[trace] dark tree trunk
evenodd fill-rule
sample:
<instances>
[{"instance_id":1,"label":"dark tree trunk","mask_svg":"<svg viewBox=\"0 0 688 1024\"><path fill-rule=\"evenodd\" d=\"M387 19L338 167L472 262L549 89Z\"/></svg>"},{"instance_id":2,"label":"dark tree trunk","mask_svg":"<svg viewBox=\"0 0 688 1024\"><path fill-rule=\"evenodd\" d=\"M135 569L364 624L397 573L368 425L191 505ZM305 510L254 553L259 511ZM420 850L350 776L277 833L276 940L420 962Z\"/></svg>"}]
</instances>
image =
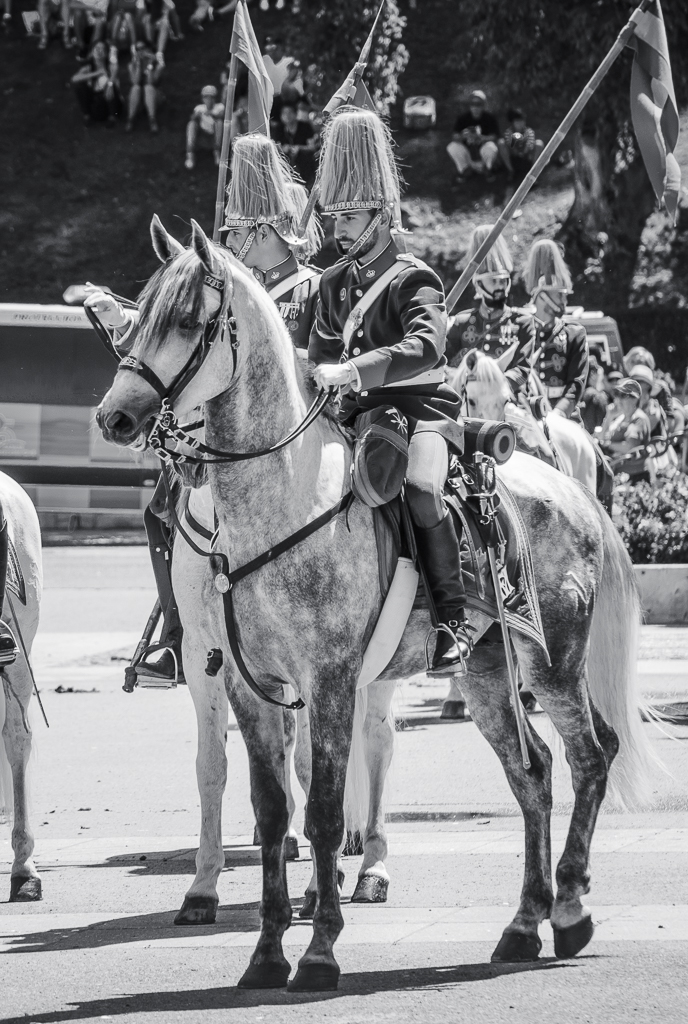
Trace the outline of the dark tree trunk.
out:
<instances>
[{"instance_id":1,"label":"dark tree trunk","mask_svg":"<svg viewBox=\"0 0 688 1024\"><path fill-rule=\"evenodd\" d=\"M575 278L575 300L591 308L622 308L627 306L643 228L655 205L654 195L634 139L620 151L618 140L618 127L598 110L584 120L575 135L575 200L558 238L566 247L566 256Z\"/></svg>"}]
</instances>

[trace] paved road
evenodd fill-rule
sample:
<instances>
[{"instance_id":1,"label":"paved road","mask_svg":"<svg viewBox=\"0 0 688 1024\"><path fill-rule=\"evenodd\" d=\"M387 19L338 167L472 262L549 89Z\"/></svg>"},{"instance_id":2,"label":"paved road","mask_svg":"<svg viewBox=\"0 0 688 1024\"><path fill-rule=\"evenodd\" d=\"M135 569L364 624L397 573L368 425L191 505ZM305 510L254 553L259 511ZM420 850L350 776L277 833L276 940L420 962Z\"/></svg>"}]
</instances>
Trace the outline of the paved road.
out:
<instances>
[{"instance_id":1,"label":"paved road","mask_svg":"<svg viewBox=\"0 0 688 1024\"><path fill-rule=\"evenodd\" d=\"M593 847L591 904L598 927L594 942L577 961L555 962L549 929L544 925L542 958L536 965L495 967L488 960L502 928L511 917L521 884L522 822L496 759L471 722L442 723L437 716L443 690L417 678L399 692L397 749L388 795L391 889L386 907L350 906L358 861L346 859L345 929L337 949L344 974L339 993L322 996L238 992L234 987L248 960L258 927L259 855L250 844L252 822L245 753L236 729L230 729L228 794L225 803L226 868L220 879L221 912L214 928L179 930L171 920L192 877L199 809L194 777L195 721L187 690L121 692L123 658L135 643L154 598L145 549L47 549L43 620L34 658L51 729L36 723L33 818L46 899L36 905L0 905L0 1022L110 1020L141 1024L276 1021L412 1021L531 1022L685 1021L688 992L688 728L669 729L673 739L647 725L655 747L671 774L656 771L653 810L634 815L603 811ZM651 696L688 698L688 631L645 627L640 666L643 691ZM554 855L562 846L572 796L561 755L555 773ZM288 866L295 906L311 872L306 845L298 862ZM285 941L293 965L308 943L310 925L295 923ZM0 825L0 871L9 865L9 827ZM544 735L552 735L544 715L534 719ZM8 893L8 878L2 877L0 895Z\"/></svg>"}]
</instances>

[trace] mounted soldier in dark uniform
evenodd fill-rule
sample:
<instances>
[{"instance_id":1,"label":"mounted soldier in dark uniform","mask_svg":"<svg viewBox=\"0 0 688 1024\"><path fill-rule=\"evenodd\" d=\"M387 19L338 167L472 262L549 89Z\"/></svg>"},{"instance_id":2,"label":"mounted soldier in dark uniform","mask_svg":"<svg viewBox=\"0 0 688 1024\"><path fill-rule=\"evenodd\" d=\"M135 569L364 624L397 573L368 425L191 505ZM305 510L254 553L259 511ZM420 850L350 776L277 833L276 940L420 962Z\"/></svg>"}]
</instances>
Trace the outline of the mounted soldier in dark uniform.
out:
<instances>
[{"instance_id":1,"label":"mounted soldier in dark uniform","mask_svg":"<svg viewBox=\"0 0 688 1024\"><path fill-rule=\"evenodd\" d=\"M510 367L515 365L533 337L534 329L532 318L520 310L507 305L513 269L513 262L504 238L500 234L473 278L476 297L473 306L449 318L446 355L450 366L457 366L469 350L478 349L492 358L498 358L516 344ZM491 230L493 225L482 225L474 229L468 246L467 261L471 260ZM507 375L512 379L508 368Z\"/></svg>"},{"instance_id":2,"label":"mounted soldier in dark uniform","mask_svg":"<svg viewBox=\"0 0 688 1024\"><path fill-rule=\"evenodd\" d=\"M451 451L463 452L463 426L457 420L459 397L445 382L446 307L442 283L434 272L416 257L399 251L392 236L399 199L399 181L388 130L374 111L343 107L334 115L325 132L319 175L321 209L335 218L335 238L344 258L324 272L320 285L320 301L308 351L318 386L343 388L340 414L344 423L353 427L361 414L389 405L406 421L410 441L406 493L419 551L440 621L446 629L439 632L431 674L450 675L460 671L471 649L464 608L466 599L461 573L459 539L443 497Z\"/></svg>"}]
</instances>

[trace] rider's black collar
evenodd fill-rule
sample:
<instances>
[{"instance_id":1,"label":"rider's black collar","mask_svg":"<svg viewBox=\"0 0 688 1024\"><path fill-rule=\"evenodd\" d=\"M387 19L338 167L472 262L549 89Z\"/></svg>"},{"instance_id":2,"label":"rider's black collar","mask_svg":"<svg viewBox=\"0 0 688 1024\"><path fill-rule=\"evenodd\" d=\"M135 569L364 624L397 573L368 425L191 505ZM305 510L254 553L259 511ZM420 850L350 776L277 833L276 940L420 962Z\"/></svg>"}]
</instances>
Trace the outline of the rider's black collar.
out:
<instances>
[{"instance_id":1,"label":"rider's black collar","mask_svg":"<svg viewBox=\"0 0 688 1024\"><path fill-rule=\"evenodd\" d=\"M393 239L390 239L389 243L379 255L368 262L364 262L360 260L353 260L354 273L357 275L359 281L366 284L372 283L376 280L393 265L396 261L399 251Z\"/></svg>"},{"instance_id":2,"label":"rider's black collar","mask_svg":"<svg viewBox=\"0 0 688 1024\"><path fill-rule=\"evenodd\" d=\"M280 281L294 273L298 270L298 263L293 253L291 251L288 256L282 261L273 267L264 272L254 267L252 271L257 280L269 291L273 287L277 285Z\"/></svg>"},{"instance_id":3,"label":"rider's black collar","mask_svg":"<svg viewBox=\"0 0 688 1024\"><path fill-rule=\"evenodd\" d=\"M559 317L555 317L555 319L546 324L545 324L536 317L535 320L538 337L542 339L549 339L559 332L565 325L563 320Z\"/></svg>"}]
</instances>

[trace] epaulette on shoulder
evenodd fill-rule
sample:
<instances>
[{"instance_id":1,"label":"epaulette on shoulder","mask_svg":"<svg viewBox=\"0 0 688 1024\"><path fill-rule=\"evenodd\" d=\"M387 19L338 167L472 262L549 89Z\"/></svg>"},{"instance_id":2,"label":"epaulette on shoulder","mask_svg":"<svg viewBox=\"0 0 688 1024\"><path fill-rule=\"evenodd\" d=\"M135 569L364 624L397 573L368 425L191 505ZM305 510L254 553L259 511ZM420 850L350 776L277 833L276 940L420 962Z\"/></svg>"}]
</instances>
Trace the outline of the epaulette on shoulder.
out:
<instances>
[{"instance_id":1,"label":"epaulette on shoulder","mask_svg":"<svg viewBox=\"0 0 688 1024\"><path fill-rule=\"evenodd\" d=\"M467 322L473 312L473 308L467 308L469 309L462 310L453 316L453 320L454 324L462 324Z\"/></svg>"}]
</instances>

